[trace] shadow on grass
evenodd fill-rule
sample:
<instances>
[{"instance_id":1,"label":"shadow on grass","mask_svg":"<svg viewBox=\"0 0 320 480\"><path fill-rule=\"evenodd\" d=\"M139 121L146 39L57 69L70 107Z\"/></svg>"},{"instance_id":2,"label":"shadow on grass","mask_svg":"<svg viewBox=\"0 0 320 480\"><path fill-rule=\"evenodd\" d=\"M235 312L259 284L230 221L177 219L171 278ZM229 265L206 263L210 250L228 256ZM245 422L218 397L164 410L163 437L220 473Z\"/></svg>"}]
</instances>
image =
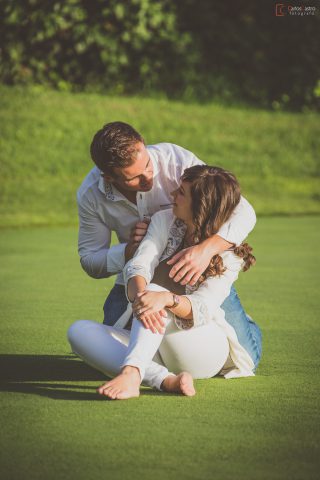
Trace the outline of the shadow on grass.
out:
<instances>
[{"instance_id":1,"label":"shadow on grass","mask_svg":"<svg viewBox=\"0 0 320 480\"><path fill-rule=\"evenodd\" d=\"M0 380L8 382L21 382L44 381L92 381L105 379L105 376L101 373L87 365L80 360L74 354L66 355L13 355L7 354L5 355L0 355Z\"/></svg>"},{"instance_id":2,"label":"shadow on grass","mask_svg":"<svg viewBox=\"0 0 320 480\"><path fill-rule=\"evenodd\" d=\"M34 394L55 399L70 400L105 400L95 392L96 387L92 387L87 385L78 385L63 382L70 382L79 381L83 382L96 381L98 385L107 379L103 374L86 365L75 356L71 354L66 356L60 355L0 355L0 391L28 394Z\"/></svg>"},{"instance_id":3,"label":"shadow on grass","mask_svg":"<svg viewBox=\"0 0 320 480\"><path fill-rule=\"evenodd\" d=\"M66 355L8 355L0 355L0 391L27 394L32 394L47 397L58 400L73 400L106 401L107 399L96 392L96 388L102 383L107 380L106 376L82 362L74 354ZM167 395L167 394L147 389L142 389L141 393L144 395ZM71 382L77 381L86 382L93 381L97 382L97 386L81 385L76 385L73 383L61 383L64 382Z\"/></svg>"}]
</instances>

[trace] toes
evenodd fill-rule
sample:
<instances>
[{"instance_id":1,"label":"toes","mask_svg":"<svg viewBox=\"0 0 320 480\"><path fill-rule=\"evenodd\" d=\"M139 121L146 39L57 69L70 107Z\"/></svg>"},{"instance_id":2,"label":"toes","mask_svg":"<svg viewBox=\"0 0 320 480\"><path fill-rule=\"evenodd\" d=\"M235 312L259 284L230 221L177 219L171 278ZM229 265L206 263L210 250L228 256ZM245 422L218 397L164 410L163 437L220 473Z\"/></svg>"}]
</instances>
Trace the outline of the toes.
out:
<instances>
[{"instance_id":1,"label":"toes","mask_svg":"<svg viewBox=\"0 0 320 480\"><path fill-rule=\"evenodd\" d=\"M111 381L107 382L103 385L97 390L100 394L105 396L111 399L126 399L139 396L139 385L137 386L138 390L135 389L128 379L120 375Z\"/></svg>"},{"instance_id":2,"label":"toes","mask_svg":"<svg viewBox=\"0 0 320 480\"><path fill-rule=\"evenodd\" d=\"M105 389L103 393L103 395L107 397L111 397L112 393L112 390L110 389Z\"/></svg>"},{"instance_id":3,"label":"toes","mask_svg":"<svg viewBox=\"0 0 320 480\"><path fill-rule=\"evenodd\" d=\"M97 390L98 393L102 395L104 391L105 388L107 388L107 384L103 384L105 385L100 386Z\"/></svg>"},{"instance_id":4,"label":"toes","mask_svg":"<svg viewBox=\"0 0 320 480\"><path fill-rule=\"evenodd\" d=\"M103 394L105 396L110 396L114 390L114 386L112 385L110 385L104 389Z\"/></svg>"},{"instance_id":5,"label":"toes","mask_svg":"<svg viewBox=\"0 0 320 480\"><path fill-rule=\"evenodd\" d=\"M119 389L115 389L113 392L113 397L114 399L118 399L119 397L120 392L121 394L121 389L117 388Z\"/></svg>"},{"instance_id":6,"label":"toes","mask_svg":"<svg viewBox=\"0 0 320 480\"><path fill-rule=\"evenodd\" d=\"M184 373L183 375L182 373L180 380L180 384L181 392L186 395L188 396L192 396L196 394L193 384L193 380L191 375L186 373Z\"/></svg>"},{"instance_id":7,"label":"toes","mask_svg":"<svg viewBox=\"0 0 320 480\"><path fill-rule=\"evenodd\" d=\"M120 390L117 395L117 399L119 399L119 400L128 398L128 396L125 392Z\"/></svg>"},{"instance_id":8,"label":"toes","mask_svg":"<svg viewBox=\"0 0 320 480\"><path fill-rule=\"evenodd\" d=\"M105 395L110 398L113 399L117 398L116 397L116 392L119 391L115 388L111 388L107 391L106 391Z\"/></svg>"},{"instance_id":9,"label":"toes","mask_svg":"<svg viewBox=\"0 0 320 480\"><path fill-rule=\"evenodd\" d=\"M100 395L105 395L105 393L109 388L110 390L110 386L106 387L106 386L104 387L99 389L98 391Z\"/></svg>"},{"instance_id":10,"label":"toes","mask_svg":"<svg viewBox=\"0 0 320 480\"><path fill-rule=\"evenodd\" d=\"M118 390L112 390L109 395L110 398L115 399L117 398L117 394Z\"/></svg>"},{"instance_id":11,"label":"toes","mask_svg":"<svg viewBox=\"0 0 320 480\"><path fill-rule=\"evenodd\" d=\"M104 395L104 391L109 388L113 385L113 380L112 380L110 381L109 381L104 384L97 389L97 392L102 395Z\"/></svg>"},{"instance_id":12,"label":"toes","mask_svg":"<svg viewBox=\"0 0 320 480\"><path fill-rule=\"evenodd\" d=\"M193 387L191 386L183 386L185 387L181 387L181 391L184 395L188 396L192 396L196 393Z\"/></svg>"}]
</instances>

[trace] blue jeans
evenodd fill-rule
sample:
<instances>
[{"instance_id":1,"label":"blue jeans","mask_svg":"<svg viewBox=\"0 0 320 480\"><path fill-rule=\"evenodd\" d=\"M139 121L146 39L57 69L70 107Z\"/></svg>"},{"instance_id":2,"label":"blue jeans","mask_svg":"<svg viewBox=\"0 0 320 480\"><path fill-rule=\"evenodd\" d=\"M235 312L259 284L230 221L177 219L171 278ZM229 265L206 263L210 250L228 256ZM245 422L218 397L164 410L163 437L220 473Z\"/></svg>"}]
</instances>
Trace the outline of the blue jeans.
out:
<instances>
[{"instance_id":1,"label":"blue jeans","mask_svg":"<svg viewBox=\"0 0 320 480\"><path fill-rule=\"evenodd\" d=\"M233 327L237 335L239 343L244 347L251 357L256 369L260 361L262 350L262 335L259 327L245 312L234 287L232 287L229 295L222 305L222 308L225 312L226 321ZM104 319L103 323L112 327L127 308L128 302L125 293L125 288L121 285L115 284L105 302L104 307Z\"/></svg>"},{"instance_id":2,"label":"blue jeans","mask_svg":"<svg viewBox=\"0 0 320 480\"><path fill-rule=\"evenodd\" d=\"M245 312L236 291L234 287L232 287L229 295L224 302L221 307L224 311L226 320L234 329L237 335L238 340L241 345L250 355L254 363L256 369L260 361L262 350L262 334L259 327Z\"/></svg>"}]
</instances>

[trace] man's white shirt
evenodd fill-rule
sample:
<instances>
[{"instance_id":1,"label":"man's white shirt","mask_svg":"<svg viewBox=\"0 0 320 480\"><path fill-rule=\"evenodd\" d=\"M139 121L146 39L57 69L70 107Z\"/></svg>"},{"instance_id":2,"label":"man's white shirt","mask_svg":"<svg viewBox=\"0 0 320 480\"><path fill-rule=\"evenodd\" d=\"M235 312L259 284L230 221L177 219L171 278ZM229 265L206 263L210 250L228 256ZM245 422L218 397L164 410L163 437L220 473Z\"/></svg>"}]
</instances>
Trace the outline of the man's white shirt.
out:
<instances>
[{"instance_id":1,"label":"man's white shirt","mask_svg":"<svg viewBox=\"0 0 320 480\"><path fill-rule=\"evenodd\" d=\"M131 229L137 222L150 217L159 210L170 208L168 204L172 203L171 193L179 186L181 176L186 168L204 163L191 152L179 146L167 142L154 145L146 146L153 165L154 173L153 188L148 192L137 192L137 205L133 204L120 193L113 184L105 182L99 169L95 167L90 171L77 192L77 197L79 217L79 234L78 249L82 267L89 275L95 278L104 278L117 273L116 283L124 285L122 273L125 263L125 248L130 236ZM245 198L241 196L241 201L229 219L217 233L228 242L238 245L245 239L255 225L256 217L253 208ZM117 234L119 244L110 247L112 230Z\"/></svg>"}]
</instances>

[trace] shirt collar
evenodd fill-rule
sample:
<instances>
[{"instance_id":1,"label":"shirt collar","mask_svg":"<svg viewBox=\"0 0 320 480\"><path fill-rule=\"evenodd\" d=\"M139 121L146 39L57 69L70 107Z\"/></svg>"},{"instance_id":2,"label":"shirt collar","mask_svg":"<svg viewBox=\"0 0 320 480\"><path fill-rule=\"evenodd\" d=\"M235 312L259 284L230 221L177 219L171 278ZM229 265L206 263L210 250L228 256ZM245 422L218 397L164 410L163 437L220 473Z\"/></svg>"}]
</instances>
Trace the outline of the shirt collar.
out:
<instances>
[{"instance_id":1,"label":"shirt collar","mask_svg":"<svg viewBox=\"0 0 320 480\"><path fill-rule=\"evenodd\" d=\"M105 194L106 198L111 201L117 201L125 199L125 197L118 191L114 185L110 183L105 181L104 176L103 178L102 173L100 170L100 176L98 186L99 190L104 194ZM147 149L149 154L153 165L154 177L159 173L159 165L156 156L152 150L152 146L148 146L146 147Z\"/></svg>"},{"instance_id":2,"label":"shirt collar","mask_svg":"<svg viewBox=\"0 0 320 480\"><path fill-rule=\"evenodd\" d=\"M105 194L106 198L111 201L115 201L126 200L126 199L117 189L114 185L110 183L105 181L104 176L100 175L98 186L99 190L104 194Z\"/></svg>"},{"instance_id":3,"label":"shirt collar","mask_svg":"<svg viewBox=\"0 0 320 480\"><path fill-rule=\"evenodd\" d=\"M153 165L154 177L159 173L159 167L160 167L158 162L157 157L153 151L152 146L152 145L146 147L151 159Z\"/></svg>"}]
</instances>

